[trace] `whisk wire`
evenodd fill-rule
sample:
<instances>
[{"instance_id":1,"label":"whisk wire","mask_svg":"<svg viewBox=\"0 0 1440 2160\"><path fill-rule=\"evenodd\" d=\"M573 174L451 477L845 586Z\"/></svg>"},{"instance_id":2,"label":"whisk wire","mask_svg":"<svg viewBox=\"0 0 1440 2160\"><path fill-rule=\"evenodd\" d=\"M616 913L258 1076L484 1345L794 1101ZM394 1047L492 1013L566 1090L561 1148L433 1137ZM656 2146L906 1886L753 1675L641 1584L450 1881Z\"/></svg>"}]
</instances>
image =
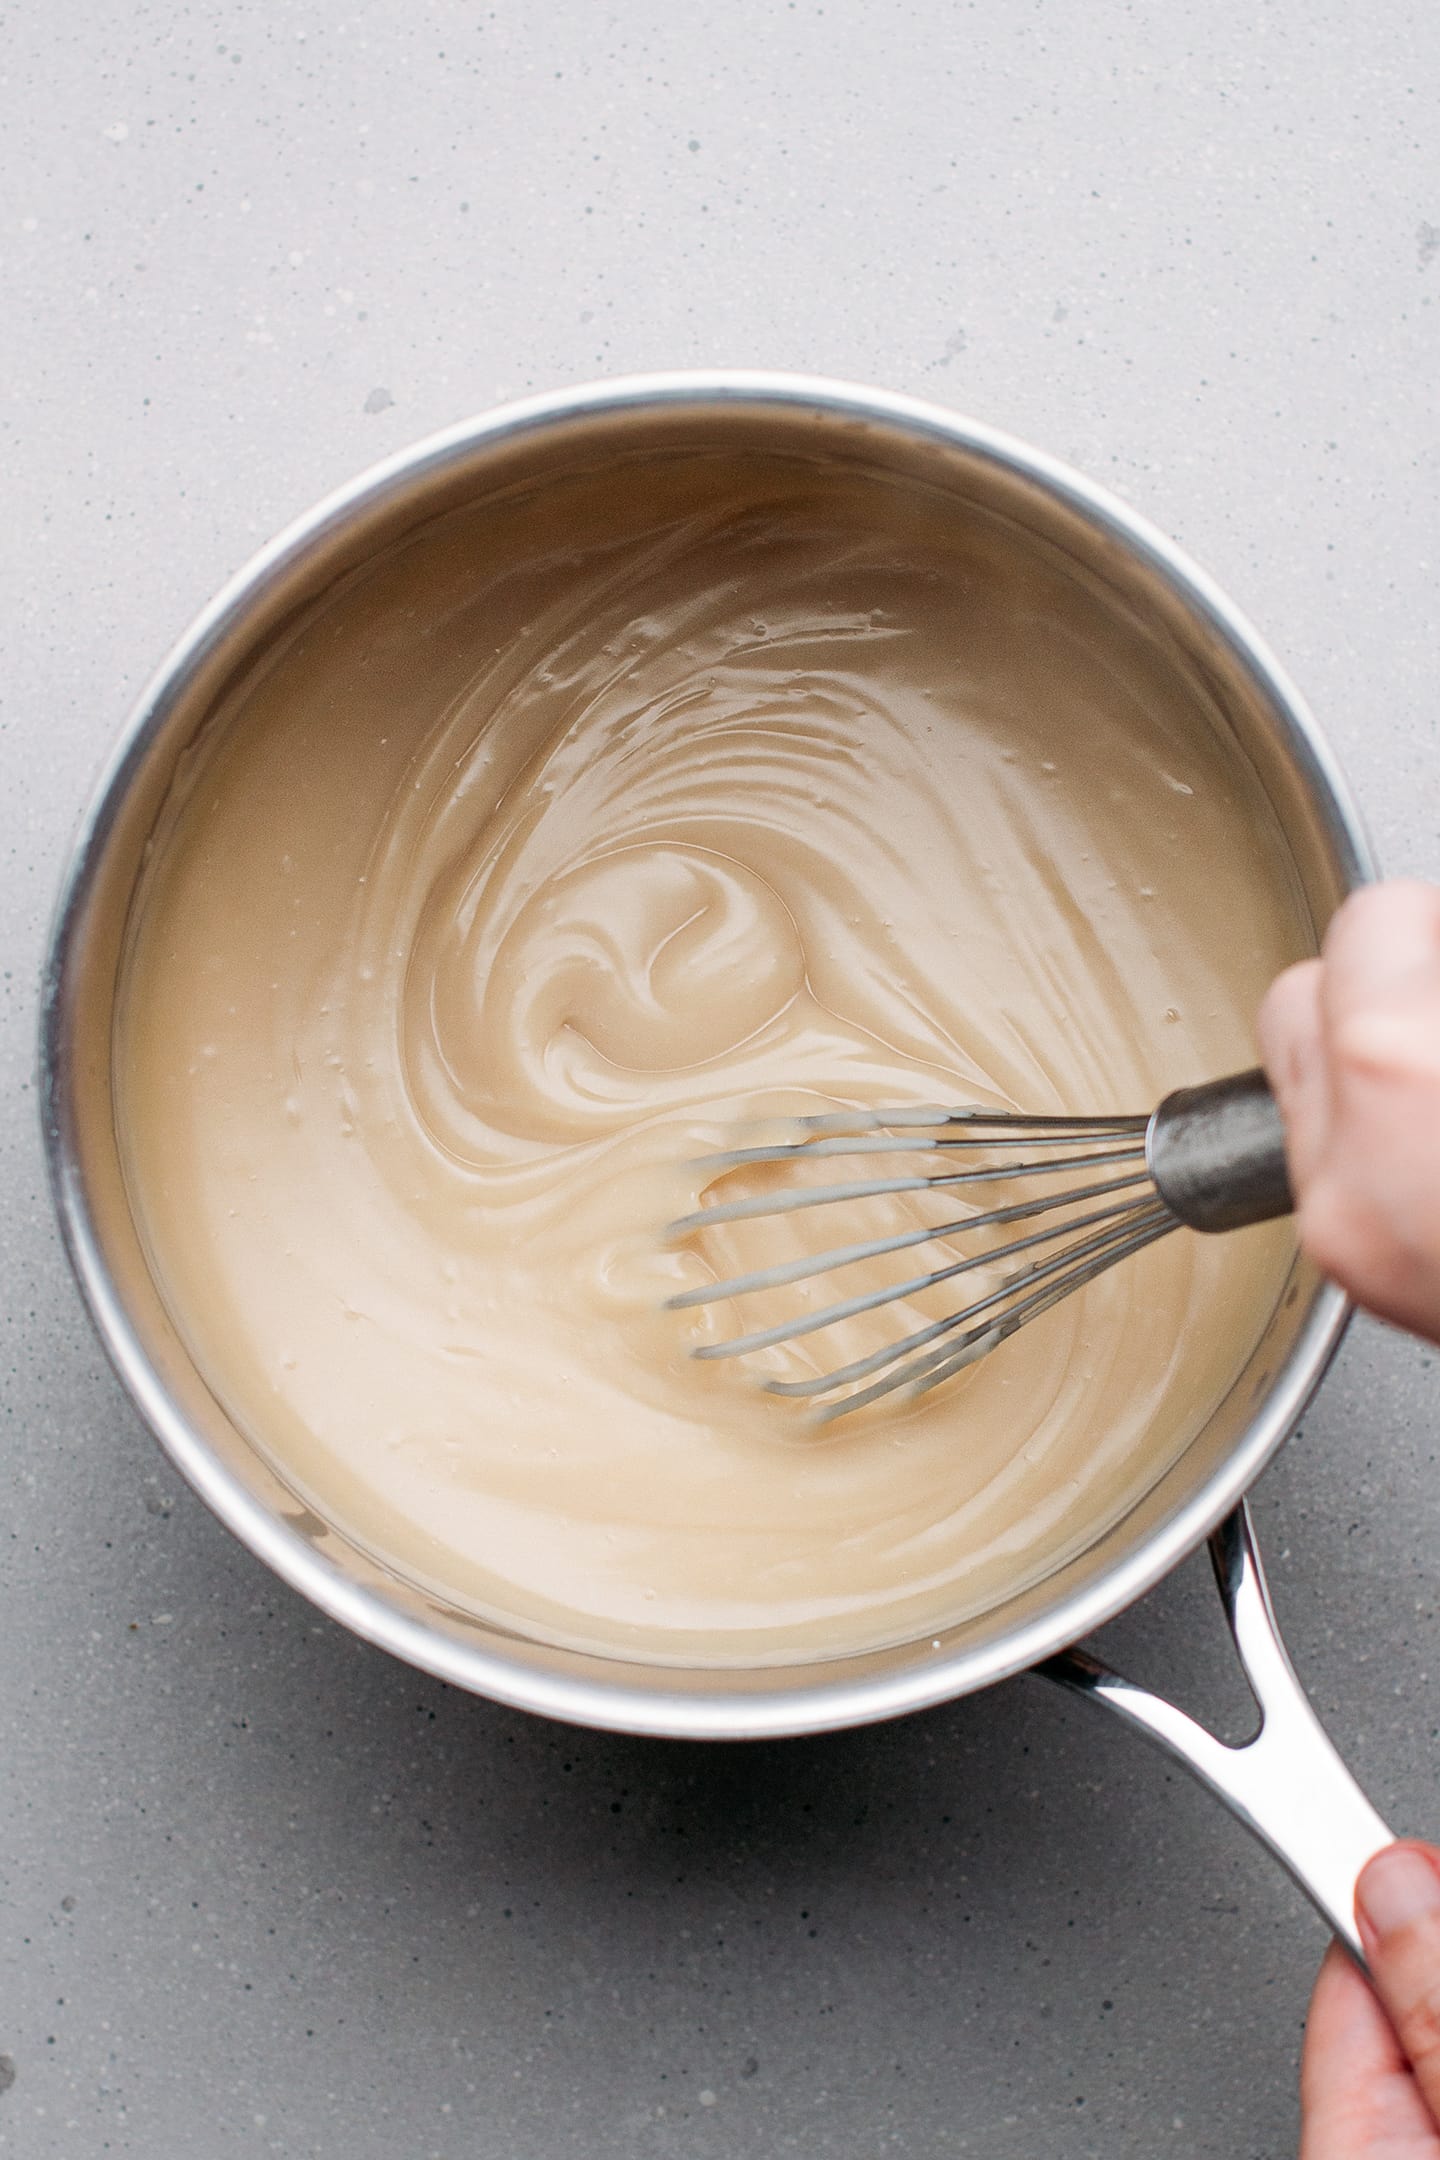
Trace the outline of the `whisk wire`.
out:
<instances>
[{"instance_id":1,"label":"whisk wire","mask_svg":"<svg viewBox=\"0 0 1440 2160\"><path fill-rule=\"evenodd\" d=\"M1098 1165L1145 1159L1143 1143L1099 1155L1092 1153L1018 1165L987 1166L946 1173L921 1173L910 1176L815 1187L804 1186L714 1204L677 1220L666 1233L674 1240L728 1222L758 1219L839 1202L863 1200L886 1195L1000 1182L1094 1168ZM798 1151L793 1147L788 1150L745 1152L739 1162L793 1161L799 1152L807 1158L820 1150L808 1147ZM732 1157L708 1158L700 1167L739 1167Z\"/></svg>"},{"instance_id":2,"label":"whisk wire","mask_svg":"<svg viewBox=\"0 0 1440 2160\"><path fill-rule=\"evenodd\" d=\"M679 1294L667 1301L671 1310L716 1302L805 1280L852 1263L983 1228L1001 1226L1147 1182L1143 1172L1083 1189L846 1247L841 1247ZM899 1300L990 1262L994 1255L981 1251L944 1267L758 1331L716 1343L697 1346L693 1354L702 1360L741 1355L817 1330L883 1304ZM1005 1256L1133 1210L1131 1200L1078 1219L1048 1226L1006 1246Z\"/></svg>"},{"instance_id":3,"label":"whisk wire","mask_svg":"<svg viewBox=\"0 0 1440 2160\"><path fill-rule=\"evenodd\" d=\"M752 1165L794 1162L798 1154L806 1159L900 1152L908 1153L971 1150L1001 1146L1014 1139L1014 1134L991 1131L973 1131L953 1136L944 1134L928 1139L916 1139L908 1133L863 1134L847 1137L832 1136L799 1143L792 1141L742 1147L714 1153L702 1159L698 1166L720 1171ZM1026 1136L1028 1146L1057 1147L1072 1145L1078 1136L1072 1129ZM1125 1125L1082 1136L1096 1145L1135 1139L1137 1128Z\"/></svg>"},{"instance_id":4,"label":"whisk wire","mask_svg":"<svg viewBox=\"0 0 1440 2160\"><path fill-rule=\"evenodd\" d=\"M897 1365L939 1338L950 1335L1014 1296L1017 1290L1064 1272L1068 1289L1079 1284L1070 1280L1088 1260L1104 1255L1108 1265L1109 1248L1140 1227L1148 1227L1152 1210L1142 1203L1125 1218L1115 1219L1087 1239L1046 1260L1032 1262L1012 1273L995 1289L956 1312L935 1321L892 1344L829 1373L794 1381L766 1380L766 1392L801 1398L826 1393L890 1365ZM894 1384L903 1384L903 1373Z\"/></svg>"},{"instance_id":5,"label":"whisk wire","mask_svg":"<svg viewBox=\"0 0 1440 2160\"><path fill-rule=\"evenodd\" d=\"M800 1116L792 1122L803 1133L818 1135L854 1135L903 1129L934 1129L938 1127L987 1125L995 1127L1006 1137L1050 1131L1098 1137L1109 1132L1144 1132L1150 1120L1147 1113L1086 1115L1042 1114L989 1109L976 1105L953 1107L914 1105L888 1108L881 1112L844 1111Z\"/></svg>"},{"instance_id":6,"label":"whisk wire","mask_svg":"<svg viewBox=\"0 0 1440 2160\"><path fill-rule=\"evenodd\" d=\"M696 1357L718 1359L766 1350L937 1288L982 1267L1003 1271L999 1285L952 1312L828 1373L763 1383L772 1394L796 1398L839 1397L815 1413L822 1423L904 1389L924 1394L1111 1267L1182 1225L1200 1232L1227 1231L1287 1214L1292 1207L1282 1118L1261 1068L1173 1091L1149 1115L1070 1116L913 1105L873 1112L850 1110L795 1119L796 1141L738 1147L705 1160L712 1177L747 1167L797 1165L811 1157L929 1155L940 1165L912 1175L783 1188L707 1206L670 1225L670 1238L681 1240L716 1226L929 1189L952 1190L1079 1173L1083 1182L984 1209L966 1218L841 1245L677 1294L668 1305L685 1309L802 1282L822 1273L972 1233L1036 1224L1022 1233L920 1274L724 1340L694 1346ZM965 1149L992 1157L956 1170L943 1166ZM1061 1240L1060 1250L1011 1264Z\"/></svg>"},{"instance_id":7,"label":"whisk wire","mask_svg":"<svg viewBox=\"0 0 1440 2160\"><path fill-rule=\"evenodd\" d=\"M815 1422L824 1425L908 1385L915 1396L927 1392L990 1350L1120 1260L1130 1256L1179 1226L1176 1218L1160 1204L1126 1227L1124 1233L1094 1242L1089 1258L1031 1294L998 1318L968 1327L958 1342L947 1342L942 1350L895 1365L894 1360L908 1345L893 1346L870 1363L871 1370L888 1361L893 1367L879 1381L815 1412ZM991 1299L980 1301L941 1326L951 1330L1014 1291L1018 1280L1034 1281L1040 1270L1024 1270ZM810 1393L824 1393L864 1375L847 1369L826 1376ZM803 1384L765 1383L771 1392L799 1393ZM1061 1260L1079 1259L1080 1249Z\"/></svg>"}]
</instances>

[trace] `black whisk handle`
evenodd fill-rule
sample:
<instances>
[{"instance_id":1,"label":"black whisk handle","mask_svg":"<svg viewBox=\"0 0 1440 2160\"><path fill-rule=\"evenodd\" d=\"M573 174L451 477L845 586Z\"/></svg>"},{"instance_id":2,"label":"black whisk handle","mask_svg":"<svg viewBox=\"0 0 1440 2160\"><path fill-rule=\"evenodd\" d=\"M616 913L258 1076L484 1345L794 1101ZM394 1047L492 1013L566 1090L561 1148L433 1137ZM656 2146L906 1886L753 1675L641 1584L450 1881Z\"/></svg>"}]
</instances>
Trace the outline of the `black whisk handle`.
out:
<instances>
[{"instance_id":1,"label":"black whisk handle","mask_svg":"<svg viewBox=\"0 0 1440 2160\"><path fill-rule=\"evenodd\" d=\"M1294 1203L1286 1165L1283 1124L1264 1072L1257 1068L1206 1084L1174 1091L1157 1106L1146 1132L1146 1154L1150 1174L1162 1201L1182 1223L1202 1232L1223 1232L1289 1214Z\"/></svg>"}]
</instances>

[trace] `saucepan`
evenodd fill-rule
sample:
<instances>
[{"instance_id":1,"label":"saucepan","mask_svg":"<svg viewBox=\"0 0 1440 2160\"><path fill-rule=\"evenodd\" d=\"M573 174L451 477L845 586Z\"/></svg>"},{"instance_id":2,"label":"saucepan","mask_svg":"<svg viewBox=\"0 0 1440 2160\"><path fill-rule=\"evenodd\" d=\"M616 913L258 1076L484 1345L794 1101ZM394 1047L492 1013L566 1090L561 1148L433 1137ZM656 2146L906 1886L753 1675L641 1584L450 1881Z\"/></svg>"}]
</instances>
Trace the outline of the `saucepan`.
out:
<instances>
[{"instance_id":1,"label":"saucepan","mask_svg":"<svg viewBox=\"0 0 1440 2160\"><path fill-rule=\"evenodd\" d=\"M1160 1464L1148 1489L1082 1551L935 1637L823 1661L804 1656L752 1670L682 1669L558 1647L476 1615L397 1575L302 1500L211 1394L170 1320L132 1218L116 1140L111 1063L117 978L129 905L161 803L198 731L302 609L397 539L456 507L581 468L696 444L855 464L981 509L1069 556L1119 621L1143 621L1193 687L1197 727L1218 728L1268 797L1288 876L1317 939L1338 902L1370 872L1365 841L1332 755L1298 695L1251 629L1213 584L1153 528L1075 472L997 432L925 403L826 381L762 373L654 374L513 404L418 444L331 496L260 553L201 615L140 697L83 818L60 898L44 980L41 1065L44 1132L58 1219L81 1290L118 1374L174 1464L224 1524L287 1582L357 1635L457 1686L554 1718L637 1733L727 1740L817 1732L897 1716L1033 1669L1108 1706L1208 1784L1289 1869L1357 1956L1352 1890L1360 1867L1391 1836L1344 1767L1307 1703L1276 1629L1243 1496L1293 1427L1341 1338L1345 1300L1299 1258L1236 1383L1177 1458ZM1258 1707L1259 1731L1236 1748L1072 1646L1131 1603L1208 1537L1234 1642Z\"/></svg>"}]
</instances>

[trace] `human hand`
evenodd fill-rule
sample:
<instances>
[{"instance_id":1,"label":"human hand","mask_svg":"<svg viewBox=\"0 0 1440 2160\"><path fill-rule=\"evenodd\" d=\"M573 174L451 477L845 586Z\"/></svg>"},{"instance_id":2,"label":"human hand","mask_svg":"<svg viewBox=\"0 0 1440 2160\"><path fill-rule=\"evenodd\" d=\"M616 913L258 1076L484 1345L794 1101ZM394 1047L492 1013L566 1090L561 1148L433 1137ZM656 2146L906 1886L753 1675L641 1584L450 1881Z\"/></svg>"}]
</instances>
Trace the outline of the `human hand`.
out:
<instances>
[{"instance_id":1,"label":"human hand","mask_svg":"<svg viewBox=\"0 0 1440 2160\"><path fill-rule=\"evenodd\" d=\"M1363 889L1346 900L1328 928L1321 957L1290 968L1273 984L1261 1008L1258 1027L1262 1057L1284 1119L1299 1241L1320 1268L1371 1312L1440 1341L1440 888L1399 880Z\"/></svg>"},{"instance_id":2,"label":"human hand","mask_svg":"<svg viewBox=\"0 0 1440 2160\"><path fill-rule=\"evenodd\" d=\"M1440 2160L1440 1850L1409 1841L1385 1848L1361 1871L1355 1909L1372 1981L1368 1982L1345 1951L1333 1944L1320 1970L1311 2003L1301 2068L1302 2129L1300 2160Z\"/></svg>"}]
</instances>

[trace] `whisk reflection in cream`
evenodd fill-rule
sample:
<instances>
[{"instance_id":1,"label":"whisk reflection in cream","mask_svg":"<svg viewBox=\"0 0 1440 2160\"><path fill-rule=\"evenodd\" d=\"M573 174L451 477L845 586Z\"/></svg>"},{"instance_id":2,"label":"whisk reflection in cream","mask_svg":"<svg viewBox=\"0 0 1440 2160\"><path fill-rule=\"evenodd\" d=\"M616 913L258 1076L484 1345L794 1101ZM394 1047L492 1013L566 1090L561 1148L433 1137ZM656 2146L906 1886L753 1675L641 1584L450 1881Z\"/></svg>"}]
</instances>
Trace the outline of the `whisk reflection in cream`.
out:
<instances>
[{"instance_id":1,"label":"whisk reflection in cream","mask_svg":"<svg viewBox=\"0 0 1440 2160\"><path fill-rule=\"evenodd\" d=\"M1272 1219L1291 1210L1281 1119L1263 1074L1256 1070L1169 1094L1151 1114L1068 1118L966 1107L913 1107L806 1117L793 1122L799 1137L723 1151L702 1164L720 1177L739 1171L772 1171L760 1190L714 1202L669 1226L674 1241L703 1236L723 1225L899 1196L948 1194L1045 1180L1045 1190L937 1222L837 1245L682 1291L666 1301L672 1311L746 1299L929 1245L948 1255L940 1264L692 1350L702 1360L762 1353L970 1277L976 1293L960 1306L835 1367L797 1379L767 1378L767 1392L801 1398L838 1397L816 1413L826 1423L903 1389L916 1396L939 1386L1096 1276L1182 1225L1212 1233ZM940 1166L839 1183L784 1185L778 1179L823 1161L887 1155ZM951 1240L983 1234L979 1248L956 1253Z\"/></svg>"}]
</instances>

